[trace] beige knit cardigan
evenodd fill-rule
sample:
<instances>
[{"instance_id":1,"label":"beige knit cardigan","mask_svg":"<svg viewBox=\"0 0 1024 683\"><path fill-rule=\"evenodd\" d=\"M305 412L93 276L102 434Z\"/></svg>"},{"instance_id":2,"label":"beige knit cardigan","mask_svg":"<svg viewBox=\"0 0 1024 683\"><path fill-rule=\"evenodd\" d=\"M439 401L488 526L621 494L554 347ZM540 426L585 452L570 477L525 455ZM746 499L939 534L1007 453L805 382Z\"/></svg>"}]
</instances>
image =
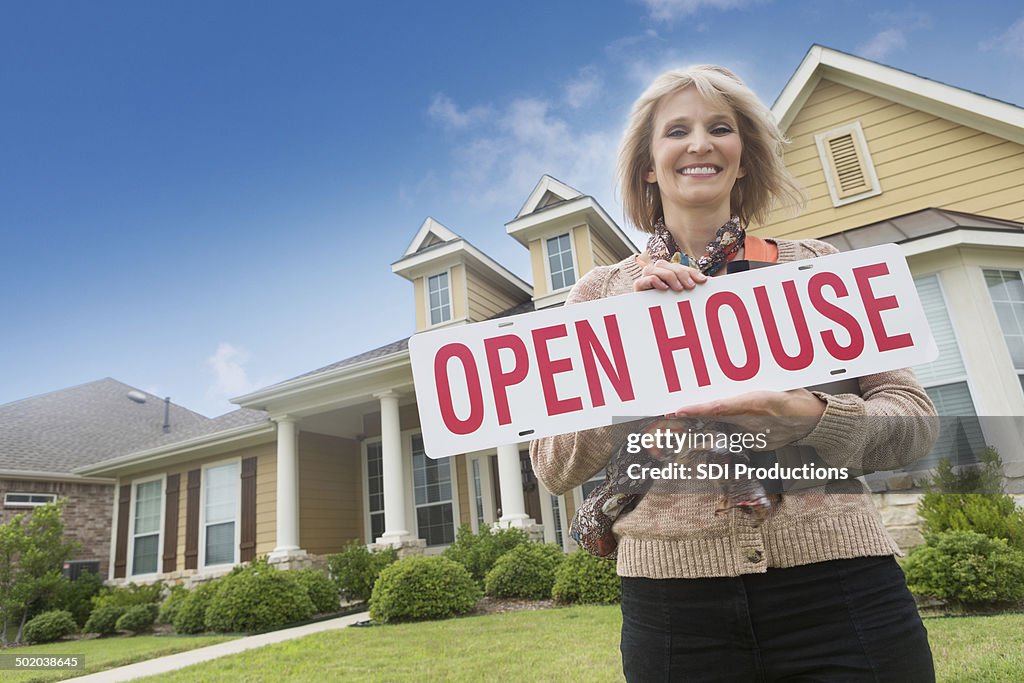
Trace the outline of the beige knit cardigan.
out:
<instances>
[{"instance_id":1,"label":"beige knit cardigan","mask_svg":"<svg viewBox=\"0 0 1024 683\"><path fill-rule=\"evenodd\" d=\"M903 555L898 546L887 532L863 482L853 479L785 494L760 526L751 516L736 509L715 516L718 493L712 482L693 482L686 494L656 482L634 509L617 519L613 529L619 541L617 571L621 576L659 578L698 578L761 573L772 567L788 567L827 560L868 556ZM816 427L796 445L814 447L819 465L874 470L896 469L927 455L939 432L934 406L909 369L860 377L860 393L830 394L814 391L828 405ZM553 494L561 494L585 482L607 465L614 450L621 444L632 425L620 424L534 440L529 450L536 475ZM570 304L633 292L633 283L642 273L634 256L614 265L595 268L575 284L566 301ZM814 240L771 240L777 244L780 262L807 259L837 252L830 244Z\"/></svg>"}]
</instances>

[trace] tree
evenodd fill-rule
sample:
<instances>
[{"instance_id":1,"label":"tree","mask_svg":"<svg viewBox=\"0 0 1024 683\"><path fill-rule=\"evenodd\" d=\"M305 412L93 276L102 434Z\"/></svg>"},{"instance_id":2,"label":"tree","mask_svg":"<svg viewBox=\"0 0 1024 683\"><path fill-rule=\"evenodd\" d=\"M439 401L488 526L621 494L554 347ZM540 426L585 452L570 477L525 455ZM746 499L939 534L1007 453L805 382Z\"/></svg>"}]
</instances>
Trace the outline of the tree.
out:
<instances>
[{"instance_id":1,"label":"tree","mask_svg":"<svg viewBox=\"0 0 1024 683\"><path fill-rule=\"evenodd\" d=\"M35 509L30 514L20 514L0 527L0 642L7 644L7 631L16 621L19 625L14 643L20 642L26 622L33 607L59 584L64 561L73 556L77 544L64 538L62 516L64 501L60 500Z\"/></svg>"}]
</instances>

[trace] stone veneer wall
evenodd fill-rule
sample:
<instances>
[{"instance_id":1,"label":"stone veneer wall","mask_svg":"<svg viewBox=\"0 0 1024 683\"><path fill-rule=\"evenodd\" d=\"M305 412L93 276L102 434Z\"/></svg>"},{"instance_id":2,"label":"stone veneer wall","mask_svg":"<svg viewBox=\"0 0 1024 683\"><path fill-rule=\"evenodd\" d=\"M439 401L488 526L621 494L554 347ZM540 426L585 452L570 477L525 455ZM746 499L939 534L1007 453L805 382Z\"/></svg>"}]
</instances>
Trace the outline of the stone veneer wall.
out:
<instances>
[{"instance_id":1,"label":"stone veneer wall","mask_svg":"<svg viewBox=\"0 0 1024 683\"><path fill-rule=\"evenodd\" d=\"M921 477L903 473L884 478L869 479L867 483L872 492L873 500L880 511L883 523L901 548L905 550L925 542L920 529L923 520L917 515L917 506L923 494L920 488ZM1004 464L1005 485L1004 490L1014 498L1018 507L1024 507L1024 461Z\"/></svg>"},{"instance_id":2,"label":"stone veneer wall","mask_svg":"<svg viewBox=\"0 0 1024 683\"><path fill-rule=\"evenodd\" d=\"M30 493L56 493L59 497L67 499L63 514L65 535L71 537L81 545L73 560L100 560L100 576L106 578L109 561L114 484L0 479L0 506L7 492ZM5 523L20 513L31 512L32 507L1 507L0 512L0 523Z\"/></svg>"}]
</instances>

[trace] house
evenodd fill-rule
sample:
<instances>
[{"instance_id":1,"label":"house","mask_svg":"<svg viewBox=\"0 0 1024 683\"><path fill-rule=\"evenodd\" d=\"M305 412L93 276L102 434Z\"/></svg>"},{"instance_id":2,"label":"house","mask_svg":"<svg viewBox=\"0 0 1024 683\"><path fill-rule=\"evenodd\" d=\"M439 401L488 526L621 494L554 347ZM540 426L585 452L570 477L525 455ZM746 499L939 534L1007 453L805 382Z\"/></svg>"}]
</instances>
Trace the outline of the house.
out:
<instances>
[{"instance_id":1,"label":"house","mask_svg":"<svg viewBox=\"0 0 1024 683\"><path fill-rule=\"evenodd\" d=\"M25 399L0 406L0 494L3 504L0 514L0 523L5 523L16 515L61 498L66 499L64 519L65 533L80 544L75 560L83 562L98 562L102 576L107 573L115 479L76 475L75 469L156 444L173 441L185 434L195 434L214 421L177 405L110 378Z\"/></svg>"},{"instance_id":2,"label":"house","mask_svg":"<svg viewBox=\"0 0 1024 683\"><path fill-rule=\"evenodd\" d=\"M114 580L183 579L215 575L260 554L285 567L302 566L352 540L397 546L405 552L438 552L453 541L459 524L518 526L570 549L567 526L577 505L601 476L561 496L553 496L533 477L524 443L432 460L423 454L407 346L406 338L234 399L248 417L217 430L161 444L79 468L79 475L117 479L109 576ZM1024 109L822 47L813 46L773 108L793 144L785 160L809 190L808 209L797 219L780 214L751 231L762 236L826 238L841 249L894 241L904 248L941 351L939 359L916 370L943 413L954 416L936 454L965 456L985 443L1000 447L1012 493L1024 494L1020 416L1024 415L1024 285ZM391 271L413 283L417 332L561 305L571 285L592 266L616 262L636 251L631 241L592 197L545 175L505 230L529 251L532 279L526 283L437 220L427 218ZM870 481L885 519L902 545L920 542L914 516L914 476L906 474ZM159 568L140 549L140 508L162 510L156 545L164 550Z\"/></svg>"}]
</instances>

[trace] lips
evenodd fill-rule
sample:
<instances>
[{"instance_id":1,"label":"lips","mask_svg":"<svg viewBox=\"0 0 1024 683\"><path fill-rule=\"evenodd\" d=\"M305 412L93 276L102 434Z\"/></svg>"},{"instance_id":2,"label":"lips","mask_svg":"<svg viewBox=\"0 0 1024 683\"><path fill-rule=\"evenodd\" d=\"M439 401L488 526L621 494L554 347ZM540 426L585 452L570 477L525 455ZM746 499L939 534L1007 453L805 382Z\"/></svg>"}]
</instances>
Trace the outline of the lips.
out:
<instances>
[{"instance_id":1,"label":"lips","mask_svg":"<svg viewBox=\"0 0 1024 683\"><path fill-rule=\"evenodd\" d=\"M722 171L721 167L714 165L691 165L677 170L676 172L681 175L688 176L705 176L714 175Z\"/></svg>"}]
</instances>

